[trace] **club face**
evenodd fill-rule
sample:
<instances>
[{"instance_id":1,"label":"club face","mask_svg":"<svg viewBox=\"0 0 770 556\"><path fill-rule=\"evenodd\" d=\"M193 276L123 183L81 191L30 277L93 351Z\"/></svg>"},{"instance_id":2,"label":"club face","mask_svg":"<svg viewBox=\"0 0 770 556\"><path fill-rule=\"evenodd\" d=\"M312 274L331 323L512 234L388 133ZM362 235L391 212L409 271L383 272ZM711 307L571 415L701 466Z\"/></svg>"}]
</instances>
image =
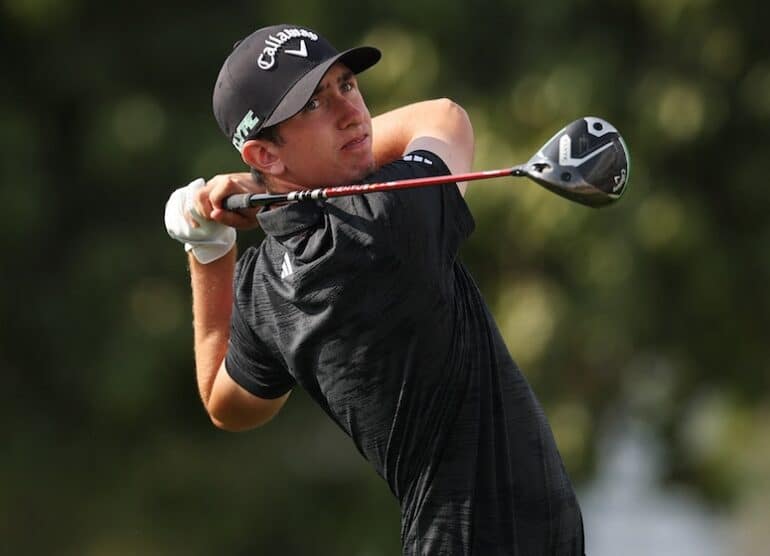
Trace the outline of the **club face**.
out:
<instances>
[{"instance_id":1,"label":"club face","mask_svg":"<svg viewBox=\"0 0 770 556\"><path fill-rule=\"evenodd\" d=\"M624 141L616 129L606 121L595 117L585 117L571 123L557 133L524 165L518 167L520 172L558 195L591 207L600 207L616 202L626 190L629 176L629 154Z\"/></svg>"}]
</instances>

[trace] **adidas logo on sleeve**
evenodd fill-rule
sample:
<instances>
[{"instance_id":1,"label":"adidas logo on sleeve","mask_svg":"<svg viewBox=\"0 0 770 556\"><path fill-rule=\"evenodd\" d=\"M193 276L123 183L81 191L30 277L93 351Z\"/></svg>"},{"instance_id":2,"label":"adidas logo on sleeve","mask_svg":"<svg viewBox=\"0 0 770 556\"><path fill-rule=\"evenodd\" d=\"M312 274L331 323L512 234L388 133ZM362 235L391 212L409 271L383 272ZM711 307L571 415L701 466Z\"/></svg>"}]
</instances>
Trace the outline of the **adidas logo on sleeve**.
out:
<instances>
[{"instance_id":1,"label":"adidas logo on sleeve","mask_svg":"<svg viewBox=\"0 0 770 556\"><path fill-rule=\"evenodd\" d=\"M432 165L434 163L430 159L422 157L422 156L414 154L410 154L403 157L402 160L407 161L412 161L428 165Z\"/></svg>"}]
</instances>

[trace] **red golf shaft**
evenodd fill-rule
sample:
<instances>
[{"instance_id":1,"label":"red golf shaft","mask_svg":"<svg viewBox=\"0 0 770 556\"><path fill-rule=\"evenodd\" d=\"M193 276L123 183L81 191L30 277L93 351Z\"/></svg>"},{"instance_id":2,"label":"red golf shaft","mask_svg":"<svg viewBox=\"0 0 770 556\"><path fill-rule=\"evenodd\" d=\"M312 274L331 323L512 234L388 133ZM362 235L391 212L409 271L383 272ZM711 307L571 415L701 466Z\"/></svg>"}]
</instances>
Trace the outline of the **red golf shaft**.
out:
<instances>
[{"instance_id":1,"label":"red golf shaft","mask_svg":"<svg viewBox=\"0 0 770 556\"><path fill-rule=\"evenodd\" d=\"M436 176L421 178L414 178L394 181L321 188L310 190L294 191L287 194L246 194L234 195L226 198L222 204L225 209L234 210L281 202L338 197L365 193L386 191L427 186L450 183L470 181L515 175L517 167L494 170Z\"/></svg>"},{"instance_id":2,"label":"red golf shaft","mask_svg":"<svg viewBox=\"0 0 770 556\"><path fill-rule=\"evenodd\" d=\"M311 191L322 191L321 197L328 198L370 192L384 191L459 182L470 181L497 177L510 176L512 171L511 167L505 169L428 177L407 179L394 181L333 187L329 187Z\"/></svg>"}]
</instances>

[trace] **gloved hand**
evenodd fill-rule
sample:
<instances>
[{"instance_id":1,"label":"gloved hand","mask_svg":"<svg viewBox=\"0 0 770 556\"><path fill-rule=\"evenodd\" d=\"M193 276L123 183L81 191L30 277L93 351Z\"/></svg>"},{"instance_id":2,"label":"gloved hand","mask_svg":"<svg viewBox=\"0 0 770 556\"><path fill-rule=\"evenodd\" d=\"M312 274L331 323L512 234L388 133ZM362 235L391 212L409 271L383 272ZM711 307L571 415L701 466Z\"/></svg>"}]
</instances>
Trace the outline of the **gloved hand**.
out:
<instances>
[{"instance_id":1,"label":"gloved hand","mask_svg":"<svg viewBox=\"0 0 770 556\"><path fill-rule=\"evenodd\" d=\"M195 208L195 192L206 185L206 180L198 178L185 187L178 189L172 193L166 205L164 218L166 228L170 236L184 244L186 252L191 252L201 264L207 264L221 258L231 250L236 240L236 232L234 228L225 225L205 218L199 214Z\"/></svg>"}]
</instances>

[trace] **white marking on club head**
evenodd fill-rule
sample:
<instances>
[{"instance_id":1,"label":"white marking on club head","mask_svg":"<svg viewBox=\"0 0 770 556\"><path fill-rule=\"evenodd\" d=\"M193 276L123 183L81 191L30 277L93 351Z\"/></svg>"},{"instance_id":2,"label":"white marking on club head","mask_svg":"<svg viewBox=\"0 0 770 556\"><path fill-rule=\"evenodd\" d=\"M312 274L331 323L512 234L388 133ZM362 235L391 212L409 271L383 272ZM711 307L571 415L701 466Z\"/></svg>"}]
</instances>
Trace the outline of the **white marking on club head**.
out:
<instances>
[{"instance_id":1,"label":"white marking on club head","mask_svg":"<svg viewBox=\"0 0 770 556\"><path fill-rule=\"evenodd\" d=\"M597 137L600 137L609 133L619 133L616 128L603 119L596 117L585 117L583 118L587 125L588 133Z\"/></svg>"},{"instance_id":2,"label":"white marking on club head","mask_svg":"<svg viewBox=\"0 0 770 556\"><path fill-rule=\"evenodd\" d=\"M573 158L571 154L571 137L566 134L559 139L559 164L563 166L568 166L577 167L589 160L595 157L602 152L613 145L613 143L608 143L583 157L579 158Z\"/></svg>"},{"instance_id":3,"label":"white marking on club head","mask_svg":"<svg viewBox=\"0 0 770 556\"><path fill-rule=\"evenodd\" d=\"M612 188L612 192L615 193L622 189L626 182L627 178L627 173L625 168L621 168L621 174L613 177L615 184L616 185Z\"/></svg>"}]
</instances>

